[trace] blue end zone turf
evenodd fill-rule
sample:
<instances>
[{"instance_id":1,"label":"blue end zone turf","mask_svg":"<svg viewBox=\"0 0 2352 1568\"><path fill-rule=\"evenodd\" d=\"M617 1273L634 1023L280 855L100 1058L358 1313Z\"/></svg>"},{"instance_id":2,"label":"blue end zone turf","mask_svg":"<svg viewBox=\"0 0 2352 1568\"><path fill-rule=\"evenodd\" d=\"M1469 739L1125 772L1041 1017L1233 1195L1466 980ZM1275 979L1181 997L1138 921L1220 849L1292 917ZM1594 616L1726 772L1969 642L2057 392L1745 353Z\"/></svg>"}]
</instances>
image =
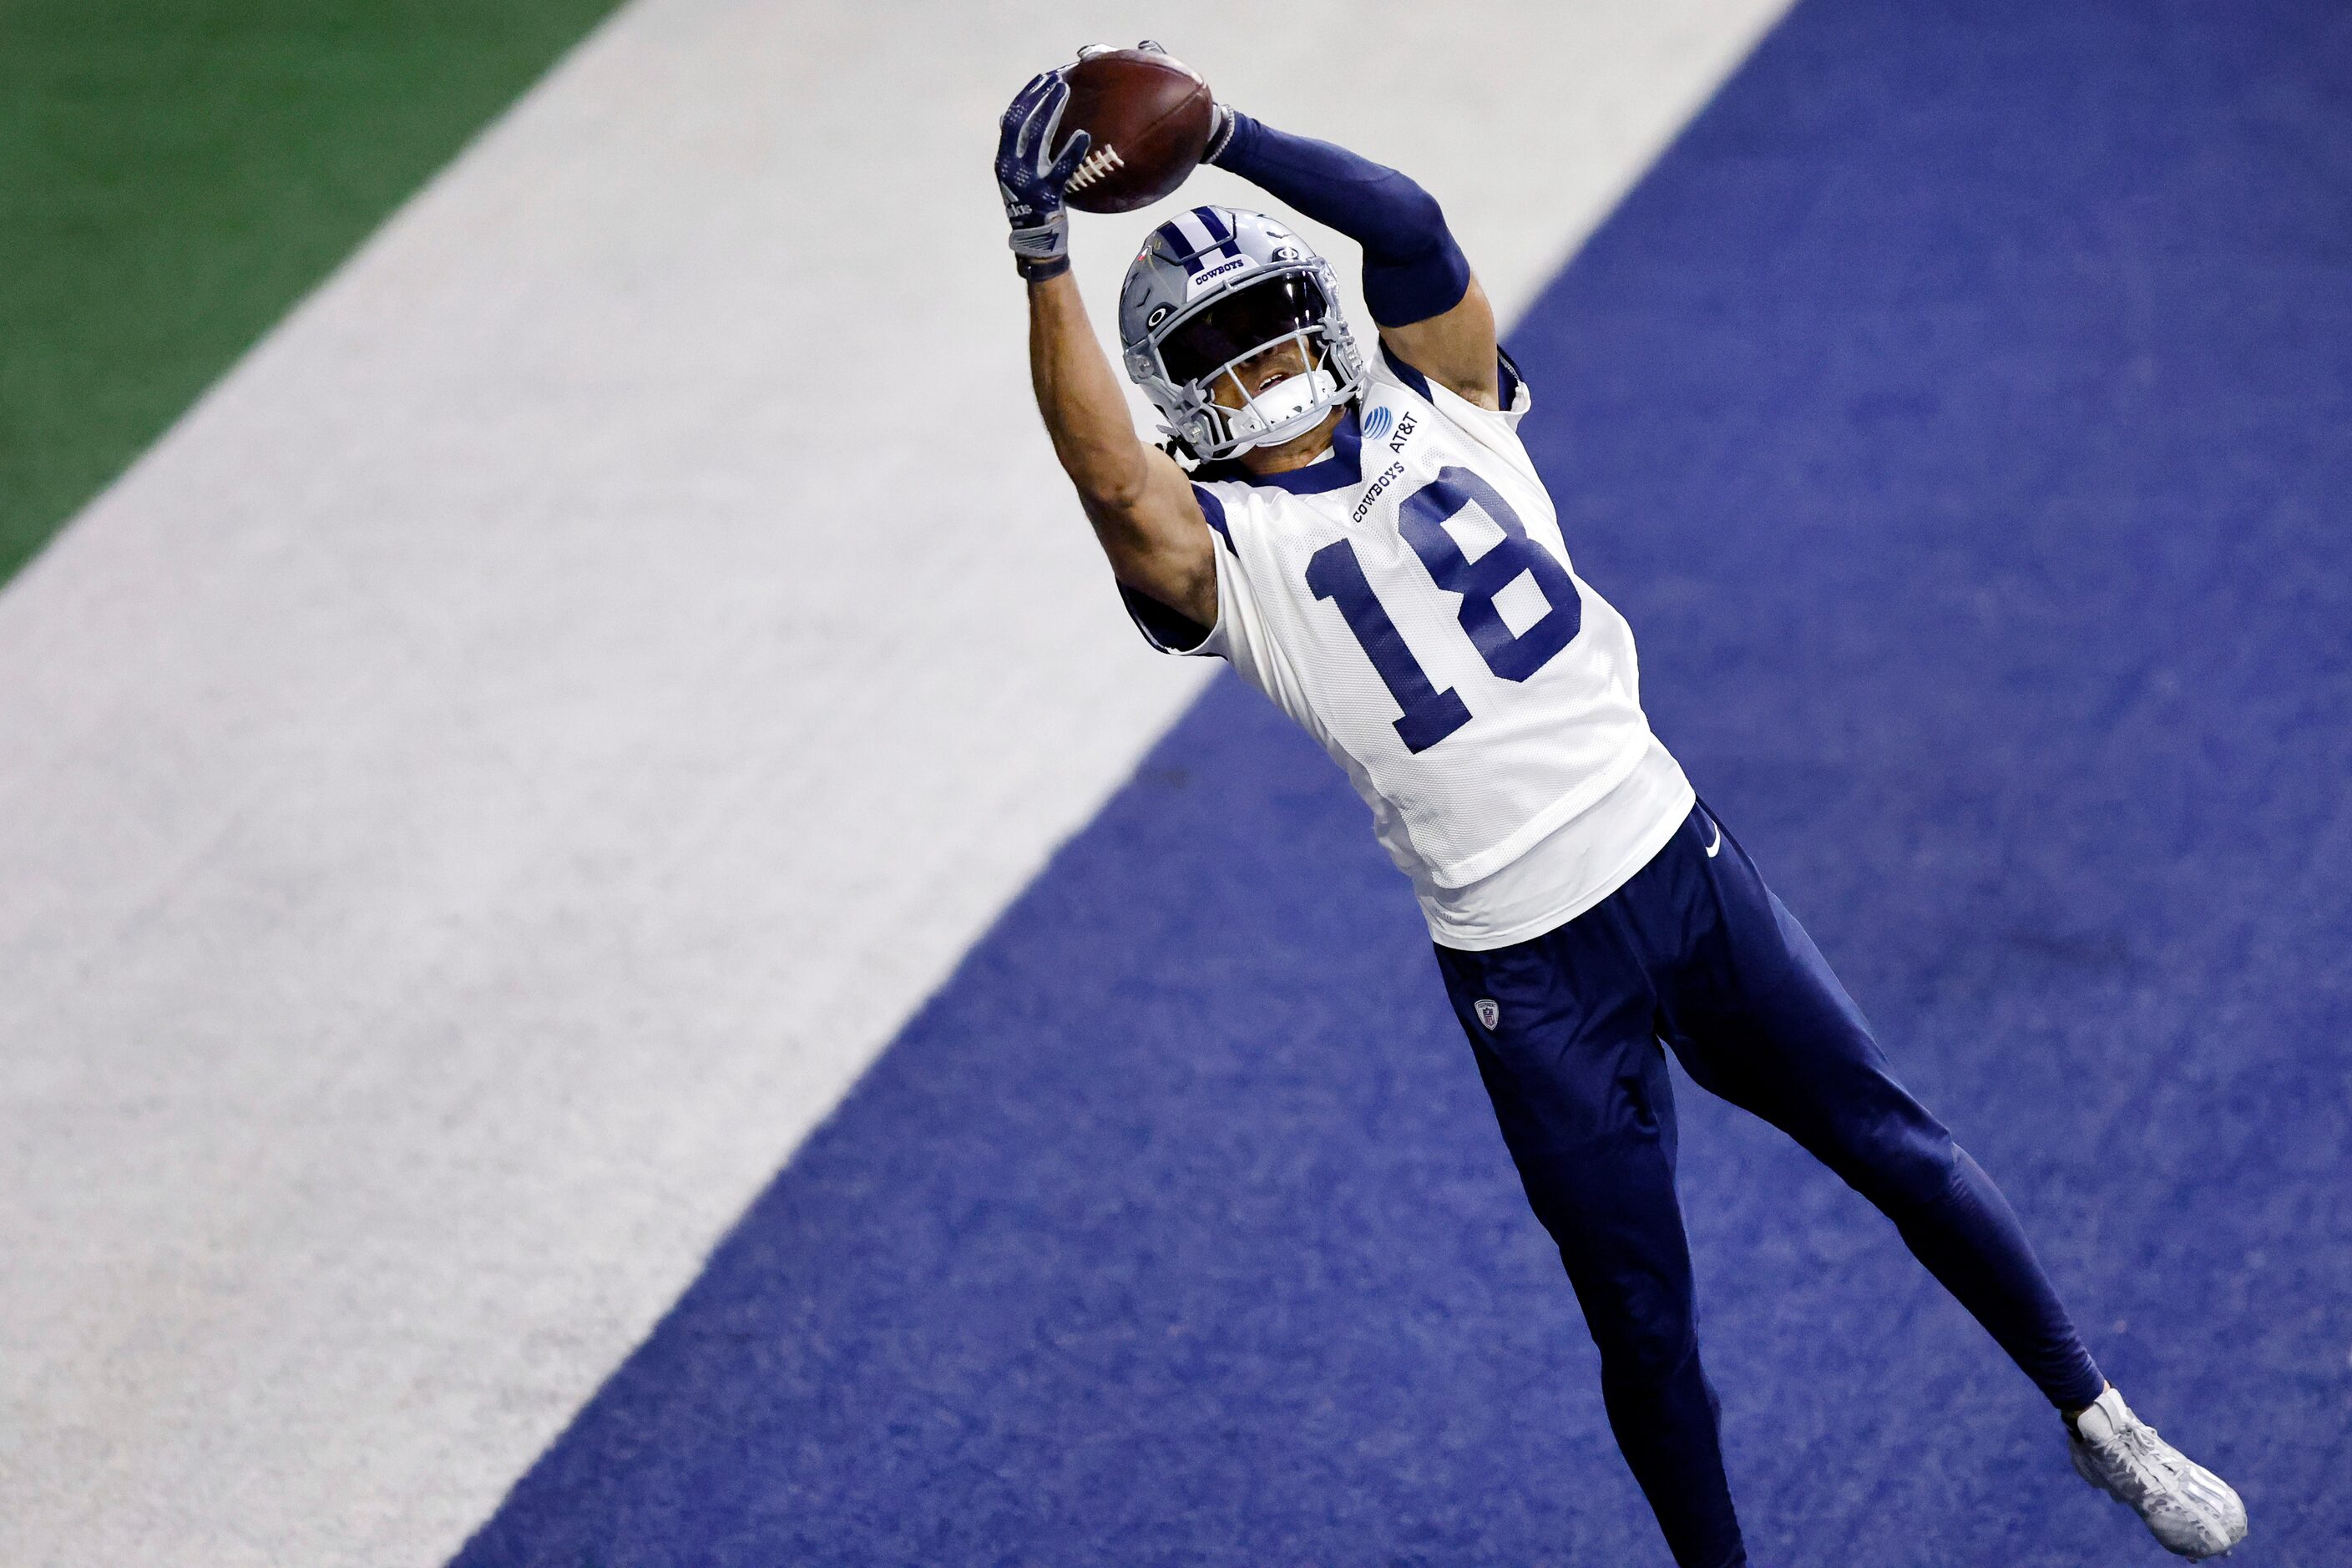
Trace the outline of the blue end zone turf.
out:
<instances>
[{"instance_id":1,"label":"blue end zone turf","mask_svg":"<svg viewBox=\"0 0 2352 1568\"><path fill-rule=\"evenodd\" d=\"M2242 1485L2253 1516L2246 1563L2352 1561L2352 14L2332 0L2216 5L1805 1L1540 302L1513 341L1538 399L1529 427L1582 571L1633 619L1656 724L1843 971L1905 1075L2007 1187L2108 1372L2144 1412ZM730 1237L703 1277L459 1557L463 1563L1662 1564L1665 1554L1608 1439L1574 1303L1518 1194L1410 903L1338 773L1265 705L1223 679L1002 922ZM1685 1189L1735 1480L1759 1563L2047 1565L2164 1560L2134 1521L2073 1478L2049 1411L1862 1203L1772 1133L1683 1086Z\"/></svg>"}]
</instances>

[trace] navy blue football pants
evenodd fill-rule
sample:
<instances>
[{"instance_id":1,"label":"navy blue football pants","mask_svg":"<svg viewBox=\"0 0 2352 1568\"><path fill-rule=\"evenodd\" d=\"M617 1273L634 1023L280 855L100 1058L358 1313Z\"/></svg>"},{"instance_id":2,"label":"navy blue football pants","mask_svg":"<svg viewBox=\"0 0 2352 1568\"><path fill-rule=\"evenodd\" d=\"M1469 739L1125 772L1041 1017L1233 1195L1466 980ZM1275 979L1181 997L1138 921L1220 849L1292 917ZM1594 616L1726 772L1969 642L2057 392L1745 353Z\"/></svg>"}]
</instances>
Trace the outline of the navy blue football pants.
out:
<instances>
[{"instance_id":1,"label":"navy blue football pants","mask_svg":"<svg viewBox=\"0 0 2352 1568\"><path fill-rule=\"evenodd\" d=\"M1482 953L1438 948L1440 967L1535 1213L1556 1241L1601 1357L1603 1400L1616 1437L1682 1568L1725 1568L1747 1563L1721 1458L1716 1401L1696 1344L1692 1269L1675 1187L1675 1119L1662 1041L1698 1085L1780 1128L1889 1216L1913 1252L2061 1409L2091 1404L2105 1385L1998 1187L1894 1077L1863 1017L1801 927L1766 887L1751 860L1701 805L1643 869L1595 909L1534 940Z\"/></svg>"}]
</instances>

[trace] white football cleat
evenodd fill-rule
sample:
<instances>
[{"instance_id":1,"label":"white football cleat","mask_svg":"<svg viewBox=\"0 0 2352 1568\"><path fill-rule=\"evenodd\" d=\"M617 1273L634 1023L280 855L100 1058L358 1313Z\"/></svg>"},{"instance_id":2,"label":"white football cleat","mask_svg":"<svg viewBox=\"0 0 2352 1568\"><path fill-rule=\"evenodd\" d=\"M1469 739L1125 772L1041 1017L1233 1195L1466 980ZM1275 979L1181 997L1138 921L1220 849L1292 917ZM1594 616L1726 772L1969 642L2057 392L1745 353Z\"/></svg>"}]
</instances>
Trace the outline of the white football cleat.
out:
<instances>
[{"instance_id":1,"label":"white football cleat","mask_svg":"<svg viewBox=\"0 0 2352 1568\"><path fill-rule=\"evenodd\" d=\"M2226 1552L2244 1539L2248 1528L2245 1506L2233 1489L2212 1473L2187 1458L2134 1415L2112 1385L2070 1423L2069 1448L2073 1463L2084 1480L2134 1509L2166 1549L2194 1561Z\"/></svg>"}]
</instances>

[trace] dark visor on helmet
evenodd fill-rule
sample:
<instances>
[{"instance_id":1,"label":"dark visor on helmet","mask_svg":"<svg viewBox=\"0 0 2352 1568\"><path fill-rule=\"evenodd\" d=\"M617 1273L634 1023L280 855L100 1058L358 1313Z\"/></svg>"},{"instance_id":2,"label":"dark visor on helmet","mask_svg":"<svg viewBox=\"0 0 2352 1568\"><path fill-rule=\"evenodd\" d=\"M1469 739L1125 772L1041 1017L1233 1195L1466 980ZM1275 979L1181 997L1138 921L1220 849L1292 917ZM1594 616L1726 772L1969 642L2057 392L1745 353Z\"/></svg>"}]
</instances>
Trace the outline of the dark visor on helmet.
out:
<instances>
[{"instance_id":1,"label":"dark visor on helmet","mask_svg":"<svg viewBox=\"0 0 2352 1568\"><path fill-rule=\"evenodd\" d=\"M1320 290L1301 275L1293 274L1238 289L1179 325L1161 344L1161 355L1171 380L1181 384L1196 382L1286 336L1323 321L1326 308Z\"/></svg>"}]
</instances>

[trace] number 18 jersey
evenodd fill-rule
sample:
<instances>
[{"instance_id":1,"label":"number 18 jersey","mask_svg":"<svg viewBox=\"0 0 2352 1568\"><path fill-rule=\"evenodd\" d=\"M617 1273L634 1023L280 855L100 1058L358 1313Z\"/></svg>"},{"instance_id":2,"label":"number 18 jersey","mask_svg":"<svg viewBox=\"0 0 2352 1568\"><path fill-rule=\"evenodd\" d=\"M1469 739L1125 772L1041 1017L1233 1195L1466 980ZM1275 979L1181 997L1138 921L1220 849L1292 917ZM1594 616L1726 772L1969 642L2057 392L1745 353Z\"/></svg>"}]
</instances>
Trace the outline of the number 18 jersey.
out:
<instances>
[{"instance_id":1,"label":"number 18 jersey","mask_svg":"<svg viewBox=\"0 0 2352 1568\"><path fill-rule=\"evenodd\" d=\"M1537 935L1604 898L1660 848L1693 804L1688 782L1652 734L1639 700L1635 647L1626 620L1573 573L1551 500L1516 432L1530 395L1505 361L1502 411L1484 410L1383 353L1373 357L1361 398L1335 428L1330 454L1297 471L1195 483L1202 512L1216 533L1218 622L1205 636L1135 594L1127 596L1147 637L1167 651L1218 654L1319 741L1369 803L1380 841L1414 883L1435 939L1451 946L1489 947Z\"/></svg>"}]
</instances>

